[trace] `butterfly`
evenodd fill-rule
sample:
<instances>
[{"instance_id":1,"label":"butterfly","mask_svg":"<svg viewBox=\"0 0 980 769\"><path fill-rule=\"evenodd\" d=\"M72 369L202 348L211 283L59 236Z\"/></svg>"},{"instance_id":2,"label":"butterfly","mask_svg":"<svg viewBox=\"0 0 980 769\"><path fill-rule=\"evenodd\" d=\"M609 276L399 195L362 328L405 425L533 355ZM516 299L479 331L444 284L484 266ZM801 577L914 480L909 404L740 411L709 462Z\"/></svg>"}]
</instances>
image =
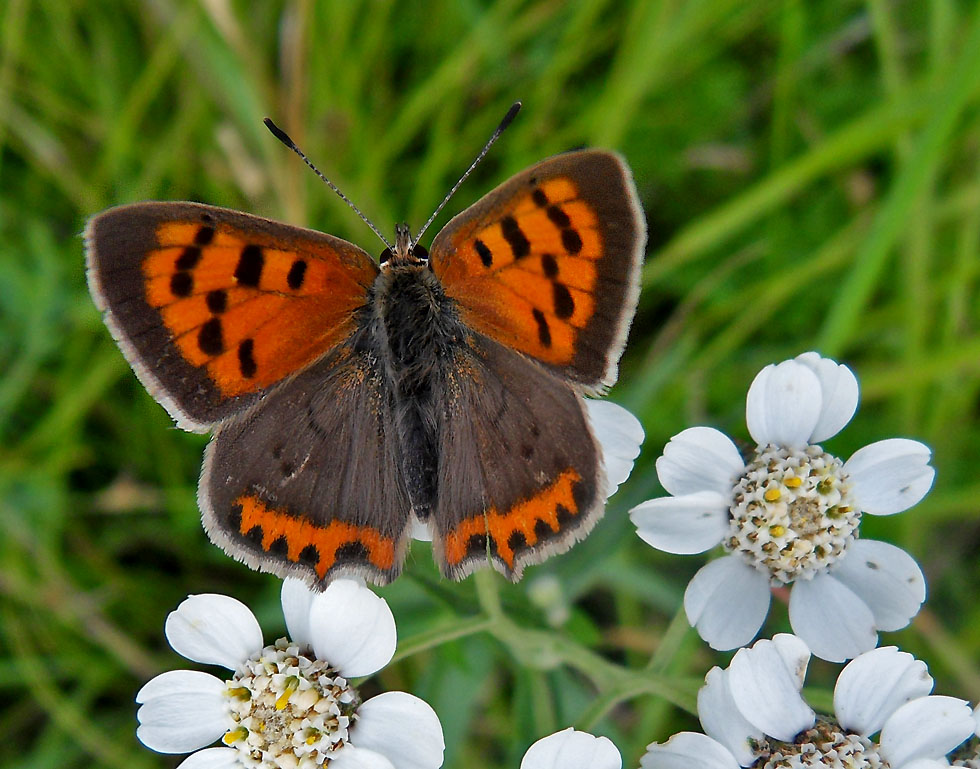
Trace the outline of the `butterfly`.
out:
<instances>
[{"instance_id":1,"label":"butterfly","mask_svg":"<svg viewBox=\"0 0 980 769\"><path fill-rule=\"evenodd\" d=\"M637 301L647 228L627 163L610 151L587 149L551 157L517 174L452 219L425 250L402 224L378 263L359 247L334 236L219 207L189 202L142 202L109 209L91 218L84 234L90 291L111 333L143 384L184 430L214 433L205 453L198 494L204 526L212 542L253 568L323 586L338 575L357 575L383 585L400 574L412 532L427 528L441 573L457 580L488 563L516 582L527 565L566 550L589 531L603 511L611 482L582 397L612 386ZM312 165L280 130L267 121L274 133Z\"/></svg>"}]
</instances>

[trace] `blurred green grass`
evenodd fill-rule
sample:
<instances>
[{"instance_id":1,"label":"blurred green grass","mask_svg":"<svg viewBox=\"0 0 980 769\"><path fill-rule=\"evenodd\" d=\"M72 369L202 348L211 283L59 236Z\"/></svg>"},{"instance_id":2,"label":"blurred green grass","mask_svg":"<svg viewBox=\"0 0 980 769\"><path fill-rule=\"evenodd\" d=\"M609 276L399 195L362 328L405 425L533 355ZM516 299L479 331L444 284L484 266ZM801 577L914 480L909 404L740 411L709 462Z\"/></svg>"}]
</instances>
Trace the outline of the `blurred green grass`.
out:
<instances>
[{"instance_id":1,"label":"blurred green grass","mask_svg":"<svg viewBox=\"0 0 980 769\"><path fill-rule=\"evenodd\" d=\"M255 607L270 637L282 630L276 579L248 571L206 543L194 498L203 438L182 433L140 387L107 334L86 292L80 234L86 218L106 206L142 199L195 199L313 226L380 250L369 230L263 129L261 117L274 117L384 232L401 220L420 225L516 98L526 107L436 225L515 171L552 153L580 145L612 146L628 157L643 197L652 236L640 308L614 398L636 411L648 431L644 455L591 538L498 592L509 617L633 667L653 662L687 704L707 667L720 661L674 619L685 584L703 559L657 555L635 538L624 512L659 491L652 465L669 436L692 424L712 424L744 439L744 391L760 366L814 348L851 364L862 382L862 408L849 428L826 445L842 457L869 441L899 435L922 439L935 450L936 488L919 507L893 519L865 521L865 533L906 547L926 570L931 599L911 628L882 638L924 657L945 693L980 700L980 526L980 341L977 294L980 272L980 12L969 2L659 0L575 0L293 2L6 0L0 7L0 740L0 767L163 767L178 760L149 753L136 742L133 695L144 680L181 662L162 640L164 616L189 592L228 592ZM445 635L479 613L476 584L438 581L425 546L415 545L404 577L382 592L393 606L405 652L368 687L407 688L430 701L444 720L448 766L515 767L530 741L571 723L611 735L633 767L646 744L693 724L691 717L648 692L601 704L582 667L558 665L479 633L448 642ZM572 618L554 633L534 595L556 576ZM833 666L814 665L815 696L826 699ZM775 607L766 632L786 629L785 609Z\"/></svg>"}]
</instances>

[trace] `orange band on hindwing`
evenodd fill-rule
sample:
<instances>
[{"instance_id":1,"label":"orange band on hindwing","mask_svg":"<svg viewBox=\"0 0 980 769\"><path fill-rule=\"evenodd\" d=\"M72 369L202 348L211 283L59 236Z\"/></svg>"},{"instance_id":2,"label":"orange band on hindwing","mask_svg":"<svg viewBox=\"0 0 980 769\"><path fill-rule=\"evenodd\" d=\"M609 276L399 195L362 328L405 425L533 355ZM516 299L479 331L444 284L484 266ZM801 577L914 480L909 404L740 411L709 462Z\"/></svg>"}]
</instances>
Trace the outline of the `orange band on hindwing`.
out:
<instances>
[{"instance_id":1,"label":"orange band on hindwing","mask_svg":"<svg viewBox=\"0 0 980 769\"><path fill-rule=\"evenodd\" d=\"M235 500L241 511L237 531L267 553L276 553L297 564L301 563L312 567L321 580L335 566L347 563L355 566L367 564L381 571L391 570L395 560L395 542L375 529L357 526L335 519L323 527L269 507L257 497L244 495Z\"/></svg>"},{"instance_id":2,"label":"orange band on hindwing","mask_svg":"<svg viewBox=\"0 0 980 769\"><path fill-rule=\"evenodd\" d=\"M567 526L569 518L575 519L580 513L574 494L574 487L582 478L574 468L569 468L560 474L554 482L528 499L518 503L508 511L500 512L493 507L483 513L465 519L445 535L444 546L446 559L451 566L457 566L468 557L485 554L487 548L504 562L508 569L514 570L516 556L520 551L538 545L539 541L560 533Z\"/></svg>"}]
</instances>

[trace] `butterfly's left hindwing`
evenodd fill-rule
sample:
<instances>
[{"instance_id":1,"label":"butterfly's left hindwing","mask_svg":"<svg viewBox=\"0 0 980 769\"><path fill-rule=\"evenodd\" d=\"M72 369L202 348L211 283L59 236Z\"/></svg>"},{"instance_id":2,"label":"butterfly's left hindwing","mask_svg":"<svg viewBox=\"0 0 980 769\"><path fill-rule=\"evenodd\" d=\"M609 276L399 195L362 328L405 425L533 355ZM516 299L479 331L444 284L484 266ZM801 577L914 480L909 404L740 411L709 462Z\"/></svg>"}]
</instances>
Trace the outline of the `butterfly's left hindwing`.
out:
<instances>
[{"instance_id":1,"label":"butterfly's left hindwing","mask_svg":"<svg viewBox=\"0 0 980 769\"><path fill-rule=\"evenodd\" d=\"M297 576L322 586L338 575L360 576L383 585L399 575L407 543L410 505L403 477L401 453L395 435L390 396L375 355L343 346L282 386L247 413L220 426L208 448L199 488L199 500L209 537L231 555L255 568L283 576Z\"/></svg>"},{"instance_id":2,"label":"butterfly's left hindwing","mask_svg":"<svg viewBox=\"0 0 980 769\"><path fill-rule=\"evenodd\" d=\"M246 407L271 386L312 363L354 332L353 314L365 304L367 291L379 268L364 251L338 238L217 207L188 203L141 203L113 208L91 219L85 232L90 291L113 334L140 379L183 428L204 432L214 423Z\"/></svg>"}]
</instances>

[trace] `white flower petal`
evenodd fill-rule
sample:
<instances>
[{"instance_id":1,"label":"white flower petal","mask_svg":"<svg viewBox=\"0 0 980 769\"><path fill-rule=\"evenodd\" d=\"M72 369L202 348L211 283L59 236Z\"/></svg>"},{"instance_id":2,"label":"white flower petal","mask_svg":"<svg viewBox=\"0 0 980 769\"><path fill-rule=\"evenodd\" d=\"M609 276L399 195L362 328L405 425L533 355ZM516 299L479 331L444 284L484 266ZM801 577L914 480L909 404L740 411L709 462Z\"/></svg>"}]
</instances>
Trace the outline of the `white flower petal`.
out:
<instances>
[{"instance_id":1,"label":"white flower petal","mask_svg":"<svg viewBox=\"0 0 980 769\"><path fill-rule=\"evenodd\" d=\"M615 403L605 400L585 399L586 412L594 434L601 446L608 484L607 497L612 495L620 485L629 477L644 438L644 432L641 424L631 412Z\"/></svg>"},{"instance_id":2,"label":"white flower petal","mask_svg":"<svg viewBox=\"0 0 980 769\"><path fill-rule=\"evenodd\" d=\"M200 694L206 696L222 693L226 686L225 682L210 674L199 671L185 670L173 670L159 674L145 684L137 693L135 701L141 705L149 700L174 694Z\"/></svg>"},{"instance_id":3,"label":"white flower petal","mask_svg":"<svg viewBox=\"0 0 980 769\"><path fill-rule=\"evenodd\" d=\"M888 543L872 540L859 539L852 542L848 551L831 569L830 574L857 594L873 613L876 629L883 631L893 631L906 627L919 610L926 597L925 581L921 570L913 558L904 550Z\"/></svg>"},{"instance_id":4,"label":"white flower petal","mask_svg":"<svg viewBox=\"0 0 980 769\"><path fill-rule=\"evenodd\" d=\"M759 640L750 648L740 649L733 658L727 671L731 695L739 711L756 728L779 740L790 741L801 731L815 724L815 713L805 702L801 696L802 681L810 655L806 645L794 636L782 634L771 640Z\"/></svg>"},{"instance_id":5,"label":"white flower petal","mask_svg":"<svg viewBox=\"0 0 980 769\"><path fill-rule=\"evenodd\" d=\"M850 476L856 502L860 510L875 515L889 515L903 511L918 503L930 491L936 471L928 464L932 451L921 442L905 439L887 439L865 446L853 454L843 466L843 471Z\"/></svg>"},{"instance_id":6,"label":"white flower petal","mask_svg":"<svg viewBox=\"0 0 980 769\"><path fill-rule=\"evenodd\" d=\"M168 617L165 624L165 634L172 648L187 659L206 664L216 664L234 670L242 662L263 648L262 630L250 609L238 600L228 596L216 594L189 595Z\"/></svg>"},{"instance_id":7,"label":"white flower petal","mask_svg":"<svg viewBox=\"0 0 980 769\"><path fill-rule=\"evenodd\" d=\"M736 705L731 692L727 671L714 667L706 674L705 685L698 691L697 704L699 719L706 734L726 747L742 766L749 766L756 758L750 744L750 740L762 740L765 736L763 732L751 724L742 714Z\"/></svg>"},{"instance_id":8,"label":"white flower petal","mask_svg":"<svg viewBox=\"0 0 980 769\"><path fill-rule=\"evenodd\" d=\"M663 454L656 462L658 477L662 486L672 495L679 496L704 491L714 491L726 497L731 496L735 481L744 468L745 464L734 443L720 431L706 427L693 427L684 430L673 437L664 448Z\"/></svg>"},{"instance_id":9,"label":"white flower petal","mask_svg":"<svg viewBox=\"0 0 980 769\"><path fill-rule=\"evenodd\" d=\"M437 769L442 765L445 746L441 723L434 710L425 701L404 692L394 691L380 694L364 702L358 709L358 720L351 730L351 743L361 748L366 748L386 756L397 769Z\"/></svg>"},{"instance_id":10,"label":"white flower petal","mask_svg":"<svg viewBox=\"0 0 980 769\"><path fill-rule=\"evenodd\" d=\"M796 357L796 361L810 368L818 378L821 390L821 412L817 423L808 439L808 443L819 443L837 434L852 418L857 408L859 397L859 389L856 377L848 367L829 359L823 358L814 352L808 352Z\"/></svg>"},{"instance_id":11,"label":"white flower petal","mask_svg":"<svg viewBox=\"0 0 980 769\"><path fill-rule=\"evenodd\" d=\"M410 519L410 527L411 525L410 538L418 541L431 542L433 539L431 521L423 523L413 514Z\"/></svg>"},{"instance_id":12,"label":"white flower petal","mask_svg":"<svg viewBox=\"0 0 980 769\"><path fill-rule=\"evenodd\" d=\"M899 767L895 769L942 769L950 766L948 760L944 759L916 759Z\"/></svg>"},{"instance_id":13,"label":"white flower petal","mask_svg":"<svg viewBox=\"0 0 980 769\"><path fill-rule=\"evenodd\" d=\"M520 764L521 769L622 769L622 757L615 745L607 737L596 737L591 734L568 728L538 740L529 747Z\"/></svg>"},{"instance_id":14,"label":"white flower petal","mask_svg":"<svg viewBox=\"0 0 980 769\"><path fill-rule=\"evenodd\" d=\"M706 551L721 542L729 528L729 508L725 498L713 491L705 491L676 497L663 497L646 501L631 510L630 516L637 529L638 536L653 547L666 552L680 554L692 554Z\"/></svg>"},{"instance_id":15,"label":"white flower petal","mask_svg":"<svg viewBox=\"0 0 980 769\"><path fill-rule=\"evenodd\" d=\"M395 765L385 756L369 749L356 747L352 744L348 744L334 754L330 756L330 769L396 769Z\"/></svg>"},{"instance_id":16,"label":"white flower petal","mask_svg":"<svg viewBox=\"0 0 980 769\"><path fill-rule=\"evenodd\" d=\"M310 612L310 632L313 650L318 658L327 661L346 677L357 677L372 674L386 665L393 656L397 640L395 622L387 603L367 587L351 579L337 579L315 597Z\"/></svg>"},{"instance_id":17,"label":"white flower petal","mask_svg":"<svg viewBox=\"0 0 980 769\"><path fill-rule=\"evenodd\" d=\"M710 562L697 572L685 591L684 604L688 620L711 647L717 650L729 650L748 643L760 629L768 611L770 600L768 577L746 564L740 557L729 555Z\"/></svg>"},{"instance_id":18,"label":"white flower petal","mask_svg":"<svg viewBox=\"0 0 980 769\"><path fill-rule=\"evenodd\" d=\"M222 736L232 724L227 711L223 682L208 674L196 671L175 670L163 673L148 682L137 694L137 702L142 703L137 712L138 727L137 736L144 745L160 753L186 753L209 745Z\"/></svg>"},{"instance_id":19,"label":"white flower petal","mask_svg":"<svg viewBox=\"0 0 980 769\"><path fill-rule=\"evenodd\" d=\"M777 365L766 366L755 378L749 389L746 405L746 420L750 435L761 446L772 444L789 447L804 447L818 423L821 413L821 386L816 374L808 366L789 359Z\"/></svg>"},{"instance_id":20,"label":"white flower petal","mask_svg":"<svg viewBox=\"0 0 980 769\"><path fill-rule=\"evenodd\" d=\"M298 644L311 646L310 625L310 611L315 597L317 593L311 590L303 580L294 578L284 578L281 590L281 602L289 639Z\"/></svg>"},{"instance_id":21,"label":"white flower petal","mask_svg":"<svg viewBox=\"0 0 980 769\"><path fill-rule=\"evenodd\" d=\"M880 730L890 715L907 702L927 695L932 691L933 681L924 662L917 660L910 654L890 646L875 649L860 655L845 666L839 675L834 692L834 711L838 721L848 731L865 736L869 736Z\"/></svg>"},{"instance_id":22,"label":"white flower petal","mask_svg":"<svg viewBox=\"0 0 980 769\"><path fill-rule=\"evenodd\" d=\"M665 744L651 743L640 761L640 766L645 769L738 769L739 763L725 747L706 735L690 732L683 732L673 735Z\"/></svg>"},{"instance_id":23,"label":"white flower petal","mask_svg":"<svg viewBox=\"0 0 980 769\"><path fill-rule=\"evenodd\" d=\"M226 747L216 747L197 751L189 756L178 765L177 769L241 769L238 750Z\"/></svg>"},{"instance_id":24,"label":"white flower petal","mask_svg":"<svg viewBox=\"0 0 980 769\"><path fill-rule=\"evenodd\" d=\"M900 767L908 762L922 758L940 759L974 733L975 724L970 707L966 701L952 697L931 695L913 700L898 708L887 720L882 728L879 741L881 753L892 767Z\"/></svg>"},{"instance_id":25,"label":"white flower petal","mask_svg":"<svg viewBox=\"0 0 980 769\"><path fill-rule=\"evenodd\" d=\"M789 604L789 617L794 633L803 639L815 656L834 662L843 662L877 646L877 636L873 615L869 607L848 587L828 573L820 573L810 580L799 580L793 583Z\"/></svg>"}]
</instances>

